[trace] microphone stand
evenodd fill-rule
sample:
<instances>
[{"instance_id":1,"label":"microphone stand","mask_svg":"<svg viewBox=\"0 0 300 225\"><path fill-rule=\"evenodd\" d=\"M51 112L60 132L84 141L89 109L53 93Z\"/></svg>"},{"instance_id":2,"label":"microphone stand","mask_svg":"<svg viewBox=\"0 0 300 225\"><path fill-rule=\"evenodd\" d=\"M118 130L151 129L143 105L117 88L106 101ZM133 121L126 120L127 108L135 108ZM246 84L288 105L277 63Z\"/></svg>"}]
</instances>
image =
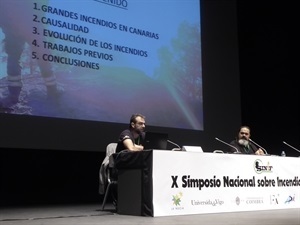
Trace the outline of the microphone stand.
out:
<instances>
[{"instance_id":1,"label":"microphone stand","mask_svg":"<svg viewBox=\"0 0 300 225\"><path fill-rule=\"evenodd\" d=\"M173 148L172 151L178 150L176 151L181 151L181 147L177 144L176 143L169 140L167 140L167 142L172 144L178 148Z\"/></svg>"},{"instance_id":2,"label":"microphone stand","mask_svg":"<svg viewBox=\"0 0 300 225\"><path fill-rule=\"evenodd\" d=\"M284 144L293 149L299 152L300 154L300 150L299 150L296 148L292 146L284 141L283 142Z\"/></svg>"},{"instance_id":3,"label":"microphone stand","mask_svg":"<svg viewBox=\"0 0 300 225\"><path fill-rule=\"evenodd\" d=\"M236 147L232 145L227 143L228 142L223 141L216 137L215 138L216 140L228 146L230 146L230 147L235 149L237 151L234 153L240 153L240 152Z\"/></svg>"},{"instance_id":4,"label":"microphone stand","mask_svg":"<svg viewBox=\"0 0 300 225\"><path fill-rule=\"evenodd\" d=\"M266 155L268 155L267 151L265 150L267 149L265 149L261 146L255 142L251 139L249 138L250 143L251 142L263 150Z\"/></svg>"}]
</instances>

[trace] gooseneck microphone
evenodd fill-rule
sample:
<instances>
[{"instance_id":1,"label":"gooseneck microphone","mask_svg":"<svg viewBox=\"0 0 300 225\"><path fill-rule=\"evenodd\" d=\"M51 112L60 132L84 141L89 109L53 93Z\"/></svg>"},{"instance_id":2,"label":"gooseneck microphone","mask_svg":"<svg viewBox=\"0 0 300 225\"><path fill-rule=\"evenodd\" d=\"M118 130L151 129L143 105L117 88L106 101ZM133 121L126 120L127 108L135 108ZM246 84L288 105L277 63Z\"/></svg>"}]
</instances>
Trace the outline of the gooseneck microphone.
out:
<instances>
[{"instance_id":1,"label":"gooseneck microphone","mask_svg":"<svg viewBox=\"0 0 300 225\"><path fill-rule=\"evenodd\" d=\"M296 148L292 146L284 141L283 142L284 144L293 149L299 152L300 152L300 150L299 150Z\"/></svg>"},{"instance_id":2,"label":"gooseneck microphone","mask_svg":"<svg viewBox=\"0 0 300 225\"><path fill-rule=\"evenodd\" d=\"M167 142L172 144L177 147L176 149L172 149L173 152L173 150L176 151L174 150L181 151L181 147L177 144L176 143L169 140L167 140ZM177 148L178 148L178 149L177 150Z\"/></svg>"},{"instance_id":3,"label":"gooseneck microphone","mask_svg":"<svg viewBox=\"0 0 300 225\"><path fill-rule=\"evenodd\" d=\"M266 155L268 155L268 154L265 148L264 148L255 142L251 139L249 137L249 141L253 143L255 145L263 150Z\"/></svg>"},{"instance_id":4,"label":"gooseneck microphone","mask_svg":"<svg viewBox=\"0 0 300 225\"><path fill-rule=\"evenodd\" d=\"M239 149L234 146L224 141L219 139L220 138L215 137L216 140L222 143L235 149L237 151L234 153L240 153L240 151L238 150Z\"/></svg>"}]
</instances>

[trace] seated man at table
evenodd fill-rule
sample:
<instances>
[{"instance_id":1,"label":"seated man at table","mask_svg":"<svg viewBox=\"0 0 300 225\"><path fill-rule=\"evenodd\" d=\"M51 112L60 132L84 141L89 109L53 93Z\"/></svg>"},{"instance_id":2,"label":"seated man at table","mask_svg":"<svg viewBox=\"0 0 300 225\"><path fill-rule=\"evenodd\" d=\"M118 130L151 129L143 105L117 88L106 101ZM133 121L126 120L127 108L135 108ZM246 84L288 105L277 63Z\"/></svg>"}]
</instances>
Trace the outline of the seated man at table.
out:
<instances>
[{"instance_id":1,"label":"seated man at table","mask_svg":"<svg viewBox=\"0 0 300 225\"><path fill-rule=\"evenodd\" d=\"M145 136L145 116L141 114L133 114L130 119L130 122L129 127L130 128L123 130L119 136L118 143L116 150L117 153L123 150L136 151L140 151L144 149L143 144L143 143Z\"/></svg>"},{"instance_id":2,"label":"seated man at table","mask_svg":"<svg viewBox=\"0 0 300 225\"><path fill-rule=\"evenodd\" d=\"M250 127L246 126L241 126L238 132L237 139L233 140L230 144L231 145L235 147L236 148L230 148L229 151L230 152L236 153L249 154L264 155L264 151L260 148L257 148L254 144L250 142Z\"/></svg>"},{"instance_id":3,"label":"seated man at table","mask_svg":"<svg viewBox=\"0 0 300 225\"><path fill-rule=\"evenodd\" d=\"M145 116L141 114L133 114L130 119L129 128L122 131L120 135L119 136L117 145L116 149L116 153L118 153L124 150L129 151L142 151L144 148L142 144L144 140L145 136ZM118 194L116 185L115 184L112 188L111 196L113 200L113 203L117 209ZM115 168L111 171L111 175L115 181L116 179L117 181L117 173L118 173L116 168Z\"/></svg>"}]
</instances>

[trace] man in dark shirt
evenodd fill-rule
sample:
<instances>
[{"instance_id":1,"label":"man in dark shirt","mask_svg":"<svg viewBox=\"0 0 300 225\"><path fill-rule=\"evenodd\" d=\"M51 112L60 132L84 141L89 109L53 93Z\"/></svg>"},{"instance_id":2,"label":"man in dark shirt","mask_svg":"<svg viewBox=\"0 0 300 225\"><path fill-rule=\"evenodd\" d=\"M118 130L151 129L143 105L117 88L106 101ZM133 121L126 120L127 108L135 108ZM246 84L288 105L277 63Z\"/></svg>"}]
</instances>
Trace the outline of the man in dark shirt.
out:
<instances>
[{"instance_id":1,"label":"man in dark shirt","mask_svg":"<svg viewBox=\"0 0 300 225\"><path fill-rule=\"evenodd\" d=\"M236 153L249 154L264 155L264 151L260 148L257 148L254 144L250 142L250 128L247 126L241 126L238 133L237 138L237 139L232 141L230 144L231 145L235 147L236 148L230 148L229 151L232 152Z\"/></svg>"},{"instance_id":2,"label":"man in dark shirt","mask_svg":"<svg viewBox=\"0 0 300 225\"><path fill-rule=\"evenodd\" d=\"M141 114L133 114L130 119L130 121L129 128L121 132L121 133L118 140L118 144L115 152L119 152L123 150L138 151L144 150L143 143L145 136L145 116Z\"/></svg>"},{"instance_id":3,"label":"man in dark shirt","mask_svg":"<svg viewBox=\"0 0 300 225\"><path fill-rule=\"evenodd\" d=\"M142 144L143 144L145 136L145 116L141 114L133 114L130 119L130 121L129 128L122 131L119 137L116 149L116 153L118 153L124 150L131 151L142 151L144 148ZM118 197L117 184L112 187L111 195L113 200L113 203L117 209L117 205ZM111 172L111 176L115 180L117 180L118 173L116 168L114 168Z\"/></svg>"}]
</instances>

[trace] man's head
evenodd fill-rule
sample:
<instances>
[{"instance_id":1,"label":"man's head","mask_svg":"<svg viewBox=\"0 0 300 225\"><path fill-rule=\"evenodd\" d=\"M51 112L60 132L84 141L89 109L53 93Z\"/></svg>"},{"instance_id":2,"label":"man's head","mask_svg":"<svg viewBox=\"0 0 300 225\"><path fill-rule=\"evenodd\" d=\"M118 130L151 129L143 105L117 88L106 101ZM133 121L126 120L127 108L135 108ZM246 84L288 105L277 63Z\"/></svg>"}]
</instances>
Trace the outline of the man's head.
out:
<instances>
[{"instance_id":1,"label":"man's head","mask_svg":"<svg viewBox=\"0 0 300 225\"><path fill-rule=\"evenodd\" d=\"M249 144L250 134L250 128L247 126L241 126L238 133L238 142L240 145L247 146Z\"/></svg>"},{"instance_id":2,"label":"man's head","mask_svg":"<svg viewBox=\"0 0 300 225\"><path fill-rule=\"evenodd\" d=\"M130 119L130 126L129 124L130 129L139 134L145 131L145 116L141 114L133 114Z\"/></svg>"}]
</instances>

